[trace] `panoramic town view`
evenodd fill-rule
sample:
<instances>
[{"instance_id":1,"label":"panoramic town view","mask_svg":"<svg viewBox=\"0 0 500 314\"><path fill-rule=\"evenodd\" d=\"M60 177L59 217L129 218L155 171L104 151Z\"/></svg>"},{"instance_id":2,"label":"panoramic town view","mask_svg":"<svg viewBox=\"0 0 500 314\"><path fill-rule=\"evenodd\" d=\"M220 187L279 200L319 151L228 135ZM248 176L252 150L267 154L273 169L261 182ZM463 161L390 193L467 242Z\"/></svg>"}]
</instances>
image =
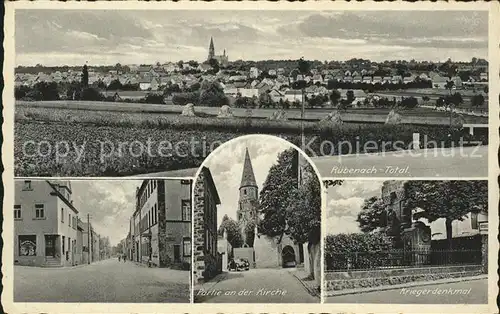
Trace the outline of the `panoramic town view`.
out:
<instances>
[{"instance_id":1,"label":"panoramic town view","mask_svg":"<svg viewBox=\"0 0 500 314\"><path fill-rule=\"evenodd\" d=\"M488 11L231 11L231 21L225 11L211 11L209 15L194 11L122 11L16 10L15 128L15 176L121 176L155 174L178 177L192 176L207 155L221 144L240 135L256 133L280 136L301 147L313 159L322 176L435 177L455 176L478 177L487 175L488 121ZM180 22L168 23L169 16Z\"/></svg>"},{"instance_id":2,"label":"panoramic town view","mask_svg":"<svg viewBox=\"0 0 500 314\"><path fill-rule=\"evenodd\" d=\"M321 261L320 245L321 205L321 187L316 174L303 155L284 140L273 137L256 135L233 140L211 154L204 163L195 183L194 214L194 247L193 288L194 302L228 303L320 303Z\"/></svg>"},{"instance_id":3,"label":"panoramic town view","mask_svg":"<svg viewBox=\"0 0 500 314\"><path fill-rule=\"evenodd\" d=\"M14 232L14 302L123 302L127 303L190 302L191 228L190 181L172 180L123 181L33 180L20 180L15 181Z\"/></svg>"},{"instance_id":4,"label":"panoramic town view","mask_svg":"<svg viewBox=\"0 0 500 314\"><path fill-rule=\"evenodd\" d=\"M393 303L446 304L486 304L488 300L488 181L374 181L347 180L329 182L326 215L327 236L324 240L324 295L326 303Z\"/></svg>"}]
</instances>

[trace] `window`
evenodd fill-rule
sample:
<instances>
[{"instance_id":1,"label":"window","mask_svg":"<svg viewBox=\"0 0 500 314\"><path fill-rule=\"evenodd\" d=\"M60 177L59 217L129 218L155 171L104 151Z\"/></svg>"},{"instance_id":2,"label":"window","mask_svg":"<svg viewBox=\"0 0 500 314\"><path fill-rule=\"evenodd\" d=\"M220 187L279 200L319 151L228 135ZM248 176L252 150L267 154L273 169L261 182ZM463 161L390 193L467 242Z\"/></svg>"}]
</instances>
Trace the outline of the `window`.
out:
<instances>
[{"instance_id":1,"label":"window","mask_svg":"<svg viewBox=\"0 0 500 314\"><path fill-rule=\"evenodd\" d=\"M14 219L18 219L16 220L22 219L21 209L21 205L14 205Z\"/></svg>"},{"instance_id":2,"label":"window","mask_svg":"<svg viewBox=\"0 0 500 314\"><path fill-rule=\"evenodd\" d=\"M189 238L183 238L183 256L186 257L190 257L191 255L191 239Z\"/></svg>"},{"instance_id":3,"label":"window","mask_svg":"<svg viewBox=\"0 0 500 314\"><path fill-rule=\"evenodd\" d=\"M185 221L190 221L191 219L191 204L189 200L182 200L181 202L182 220Z\"/></svg>"},{"instance_id":4,"label":"window","mask_svg":"<svg viewBox=\"0 0 500 314\"><path fill-rule=\"evenodd\" d=\"M25 180L24 183L23 190L25 191L29 191L33 190L32 185L32 181L29 180Z\"/></svg>"},{"instance_id":5,"label":"window","mask_svg":"<svg viewBox=\"0 0 500 314\"><path fill-rule=\"evenodd\" d=\"M62 251L64 255L65 249L65 236L62 236Z\"/></svg>"},{"instance_id":6,"label":"window","mask_svg":"<svg viewBox=\"0 0 500 314\"><path fill-rule=\"evenodd\" d=\"M64 222L64 208L61 208L61 222L65 223Z\"/></svg>"},{"instance_id":7,"label":"window","mask_svg":"<svg viewBox=\"0 0 500 314\"><path fill-rule=\"evenodd\" d=\"M35 204L35 218L38 219L43 219L45 218L44 211L44 204Z\"/></svg>"},{"instance_id":8,"label":"window","mask_svg":"<svg viewBox=\"0 0 500 314\"><path fill-rule=\"evenodd\" d=\"M247 190L245 189L243 191L245 196L246 194L247 196Z\"/></svg>"},{"instance_id":9,"label":"window","mask_svg":"<svg viewBox=\"0 0 500 314\"><path fill-rule=\"evenodd\" d=\"M155 212L156 222L158 221L158 214L157 205L155 202L154 208Z\"/></svg>"},{"instance_id":10,"label":"window","mask_svg":"<svg viewBox=\"0 0 500 314\"><path fill-rule=\"evenodd\" d=\"M72 222L71 218L71 214L68 214L68 225L71 226L71 220Z\"/></svg>"},{"instance_id":11,"label":"window","mask_svg":"<svg viewBox=\"0 0 500 314\"><path fill-rule=\"evenodd\" d=\"M18 243L19 247L18 246L19 252L19 256L36 256L36 235L19 235L18 239Z\"/></svg>"}]
</instances>

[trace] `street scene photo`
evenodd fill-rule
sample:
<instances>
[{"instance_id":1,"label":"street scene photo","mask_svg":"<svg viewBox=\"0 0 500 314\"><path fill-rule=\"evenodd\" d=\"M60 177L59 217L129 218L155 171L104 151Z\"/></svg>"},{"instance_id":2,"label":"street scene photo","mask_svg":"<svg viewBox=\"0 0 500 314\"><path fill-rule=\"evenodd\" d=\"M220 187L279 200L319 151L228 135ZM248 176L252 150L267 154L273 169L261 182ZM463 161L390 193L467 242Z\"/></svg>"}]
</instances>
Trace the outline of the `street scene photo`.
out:
<instances>
[{"instance_id":1,"label":"street scene photo","mask_svg":"<svg viewBox=\"0 0 500 314\"><path fill-rule=\"evenodd\" d=\"M251 135L230 141L213 152L202 165L194 184L194 211L193 218L194 238L193 267L194 302L227 303L320 303L321 260L321 184L317 174L308 161L306 155L282 139L273 136Z\"/></svg>"},{"instance_id":2,"label":"street scene photo","mask_svg":"<svg viewBox=\"0 0 500 314\"><path fill-rule=\"evenodd\" d=\"M409 181L335 180L327 182L326 236L324 240L324 303L381 303L404 304L488 304L488 181Z\"/></svg>"},{"instance_id":3,"label":"street scene photo","mask_svg":"<svg viewBox=\"0 0 500 314\"><path fill-rule=\"evenodd\" d=\"M192 177L208 155L224 142L248 134L267 134L281 137L301 148L313 161L322 177L486 177L488 173L488 121L489 111L488 10L455 10L427 11L405 10L369 11L247 10L171 10L53 10L17 9L15 13L15 83L14 173L21 177L117 177L143 175L151 177Z\"/></svg>"},{"instance_id":4,"label":"street scene photo","mask_svg":"<svg viewBox=\"0 0 500 314\"><path fill-rule=\"evenodd\" d=\"M35 180L17 179L15 185L14 229L14 302L54 302L131 303L190 303L191 229L191 180Z\"/></svg>"}]
</instances>

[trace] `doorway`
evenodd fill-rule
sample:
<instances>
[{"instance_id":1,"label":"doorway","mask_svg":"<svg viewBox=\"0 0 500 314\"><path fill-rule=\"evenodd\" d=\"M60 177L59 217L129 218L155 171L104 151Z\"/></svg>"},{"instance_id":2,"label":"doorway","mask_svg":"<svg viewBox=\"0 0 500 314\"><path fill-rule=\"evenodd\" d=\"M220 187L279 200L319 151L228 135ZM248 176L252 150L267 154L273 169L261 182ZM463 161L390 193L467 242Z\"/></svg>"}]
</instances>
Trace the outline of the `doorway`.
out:
<instances>
[{"instance_id":1,"label":"doorway","mask_svg":"<svg viewBox=\"0 0 500 314\"><path fill-rule=\"evenodd\" d=\"M294 250L292 246L288 245L284 247L282 251L282 265L284 268L289 267L295 267L296 265L295 251Z\"/></svg>"},{"instance_id":2,"label":"doorway","mask_svg":"<svg viewBox=\"0 0 500 314\"><path fill-rule=\"evenodd\" d=\"M56 253L56 249L55 251L56 245L56 236L52 235L45 235L45 256L48 257L55 257Z\"/></svg>"},{"instance_id":3,"label":"doorway","mask_svg":"<svg viewBox=\"0 0 500 314\"><path fill-rule=\"evenodd\" d=\"M173 246L174 250L174 261L175 263L179 263L181 262L180 251L180 245L175 245Z\"/></svg>"}]
</instances>

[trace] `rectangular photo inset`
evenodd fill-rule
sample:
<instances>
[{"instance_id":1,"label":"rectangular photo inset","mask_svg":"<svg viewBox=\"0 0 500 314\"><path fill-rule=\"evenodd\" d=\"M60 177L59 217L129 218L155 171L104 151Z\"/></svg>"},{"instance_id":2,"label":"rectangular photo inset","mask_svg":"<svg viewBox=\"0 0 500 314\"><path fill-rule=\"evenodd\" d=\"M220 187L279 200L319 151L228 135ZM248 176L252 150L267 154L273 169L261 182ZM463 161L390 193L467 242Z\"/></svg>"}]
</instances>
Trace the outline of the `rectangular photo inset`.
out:
<instances>
[{"instance_id":1,"label":"rectangular photo inset","mask_svg":"<svg viewBox=\"0 0 500 314\"><path fill-rule=\"evenodd\" d=\"M142 175L153 177L192 177L209 153L226 141L248 134L265 134L283 137L298 146L311 158L323 177L458 177L479 178L488 175L489 109L488 9L450 10L335 10L331 7L318 10L296 10L286 7L254 10L228 5L231 10L179 10L159 5L154 11L149 7L122 9L15 9L15 67L9 80L15 85L14 174L18 177L120 177Z\"/></svg>"},{"instance_id":2,"label":"rectangular photo inset","mask_svg":"<svg viewBox=\"0 0 500 314\"><path fill-rule=\"evenodd\" d=\"M14 231L14 302L137 303L190 303L191 231L191 194L192 180L37 180L15 180Z\"/></svg>"},{"instance_id":3,"label":"rectangular photo inset","mask_svg":"<svg viewBox=\"0 0 500 314\"><path fill-rule=\"evenodd\" d=\"M324 243L324 303L453 304L488 304L488 181L394 181L346 180L327 182L327 216Z\"/></svg>"}]
</instances>

